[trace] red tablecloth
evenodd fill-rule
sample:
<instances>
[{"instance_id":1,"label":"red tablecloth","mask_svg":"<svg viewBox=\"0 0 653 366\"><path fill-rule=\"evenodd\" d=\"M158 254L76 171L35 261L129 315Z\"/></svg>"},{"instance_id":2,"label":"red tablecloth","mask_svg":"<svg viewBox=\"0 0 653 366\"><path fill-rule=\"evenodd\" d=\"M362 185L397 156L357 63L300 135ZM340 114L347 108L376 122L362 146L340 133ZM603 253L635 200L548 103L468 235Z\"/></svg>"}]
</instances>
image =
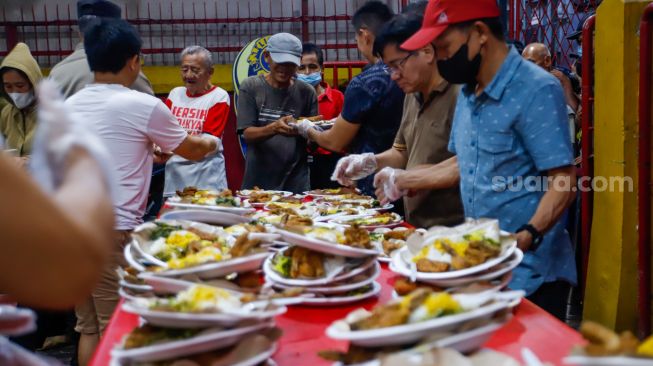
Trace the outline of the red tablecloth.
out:
<instances>
[{"instance_id":1,"label":"red tablecloth","mask_svg":"<svg viewBox=\"0 0 653 366\"><path fill-rule=\"evenodd\" d=\"M317 351L327 349L346 349L346 343L332 340L325 336L325 330L333 321L341 318L354 309L361 306L370 309L378 302L387 302L391 297L394 274L384 267L378 281L384 287L378 299L372 299L344 307L313 307L291 306L287 313L277 318L277 325L284 331L274 360L281 366L312 365L310 366L331 365L317 356ZM521 362L521 348L528 347L543 361L558 365L562 364L561 359L568 355L572 346L584 343L580 334L525 299L517 308L513 319L494 334L485 346L512 356ZM124 312L119 309L113 315L111 321L91 363L92 366L104 366L109 364L111 349L130 331L138 324L138 317Z\"/></svg>"}]
</instances>

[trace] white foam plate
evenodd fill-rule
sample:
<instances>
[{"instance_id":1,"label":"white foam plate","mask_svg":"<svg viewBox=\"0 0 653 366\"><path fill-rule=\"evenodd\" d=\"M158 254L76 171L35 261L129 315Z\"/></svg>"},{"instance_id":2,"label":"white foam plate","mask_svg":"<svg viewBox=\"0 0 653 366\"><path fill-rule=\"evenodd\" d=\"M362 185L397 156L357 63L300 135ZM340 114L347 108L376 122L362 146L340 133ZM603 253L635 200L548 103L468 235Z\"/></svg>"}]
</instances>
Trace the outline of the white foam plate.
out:
<instances>
[{"instance_id":1,"label":"white foam plate","mask_svg":"<svg viewBox=\"0 0 653 366\"><path fill-rule=\"evenodd\" d=\"M380 274L380 267L378 263L374 263L373 267L369 270L369 276L363 280L358 282L345 284L341 283L333 286L312 286L306 287L305 291L311 293L321 293L325 294L340 293L354 290L368 285L375 281ZM290 289L298 286L292 286L270 280L273 287L284 289ZM265 281L268 281L267 276Z\"/></svg>"},{"instance_id":2,"label":"white foam plate","mask_svg":"<svg viewBox=\"0 0 653 366\"><path fill-rule=\"evenodd\" d=\"M245 190L240 190L236 192L237 197L238 196L247 198L248 197L253 193L266 193L274 195L278 195L284 197L292 196L293 194L292 192L280 190L259 190L259 191L248 189L243 189Z\"/></svg>"},{"instance_id":3,"label":"white foam plate","mask_svg":"<svg viewBox=\"0 0 653 366\"><path fill-rule=\"evenodd\" d=\"M273 343L269 349L262 353L258 354L254 356L249 359L245 360L230 366L255 366L260 364L264 362L273 356L277 349L277 344Z\"/></svg>"},{"instance_id":4,"label":"white foam plate","mask_svg":"<svg viewBox=\"0 0 653 366\"><path fill-rule=\"evenodd\" d=\"M234 345L236 343L245 336L256 332L260 330L274 326L274 322L264 322L244 327L214 332L197 336L189 339L156 344L149 346L127 350L116 348L111 351L111 356L120 363L129 362L150 362L161 361L196 354Z\"/></svg>"},{"instance_id":5,"label":"white foam plate","mask_svg":"<svg viewBox=\"0 0 653 366\"><path fill-rule=\"evenodd\" d=\"M219 211L231 213L239 215L244 215L253 212L257 209L250 207L236 207L216 206L176 202L169 199L165 204L172 207L188 209Z\"/></svg>"},{"instance_id":6,"label":"white foam plate","mask_svg":"<svg viewBox=\"0 0 653 366\"><path fill-rule=\"evenodd\" d=\"M195 210L173 210L165 213L159 218L162 220L182 220L195 221L214 225L227 226L248 223L250 219L237 214L221 211Z\"/></svg>"},{"instance_id":7,"label":"white foam plate","mask_svg":"<svg viewBox=\"0 0 653 366\"><path fill-rule=\"evenodd\" d=\"M653 366L653 359L649 358L638 358L622 356L597 357L593 357L581 355L571 355L573 356L568 356L563 359L564 364L580 366Z\"/></svg>"},{"instance_id":8,"label":"white foam plate","mask_svg":"<svg viewBox=\"0 0 653 366\"><path fill-rule=\"evenodd\" d=\"M450 348L462 353L468 353L480 349L494 333L503 326L506 322L492 322L483 326L459 333L453 334L419 346L413 349L402 351L399 353L413 355L417 358L419 354L435 348ZM381 361L377 359L368 362L353 364L348 366L381 366ZM337 362L331 366L344 366L344 364Z\"/></svg>"},{"instance_id":9,"label":"white foam plate","mask_svg":"<svg viewBox=\"0 0 653 366\"><path fill-rule=\"evenodd\" d=\"M142 292L140 293L147 292L151 292L153 291L153 287L149 285L145 284L142 285L131 283L125 280L120 280L119 284L120 286L133 292Z\"/></svg>"},{"instance_id":10,"label":"white foam plate","mask_svg":"<svg viewBox=\"0 0 653 366\"><path fill-rule=\"evenodd\" d=\"M284 306L278 306L270 310L256 309L249 311L244 310L236 312L196 313L189 313L175 312L151 310L133 301L129 301L122 304L122 309L126 312L136 314L143 318L150 324L161 327L178 328L202 328L216 326L230 327L235 325L242 321L249 320L258 320L263 321L285 313L288 309ZM250 306L243 304L243 309Z\"/></svg>"},{"instance_id":11,"label":"white foam plate","mask_svg":"<svg viewBox=\"0 0 653 366\"><path fill-rule=\"evenodd\" d=\"M326 333L330 338L349 341L353 344L368 347L377 347L410 344L435 333L449 331L470 320L478 320L489 319L499 311L512 307L516 299L523 297L523 292L519 291L502 293L503 300L499 300L459 314L445 316L415 323L376 329L353 331L349 329L349 325L343 320L336 321L327 328ZM516 298L509 299L510 295Z\"/></svg>"},{"instance_id":12,"label":"white foam plate","mask_svg":"<svg viewBox=\"0 0 653 366\"><path fill-rule=\"evenodd\" d=\"M307 306L338 306L350 304L376 296L381 292L381 285L377 282L373 282L371 291L363 294L359 294L351 296L333 297L324 297L304 298L301 304Z\"/></svg>"},{"instance_id":13,"label":"white foam plate","mask_svg":"<svg viewBox=\"0 0 653 366\"><path fill-rule=\"evenodd\" d=\"M242 257L235 258L217 262L211 262L195 266L182 269L168 270L164 270L157 272L143 272L138 276L150 275L168 277L180 277L186 275L196 275L201 279L211 279L228 275L232 273L241 273L254 271L260 269L262 262L271 254L266 251ZM131 244L128 244L125 248L125 256L127 261L130 265L138 270L144 271L143 266L134 258L130 248ZM140 266L140 269L134 265Z\"/></svg>"},{"instance_id":14,"label":"white foam plate","mask_svg":"<svg viewBox=\"0 0 653 366\"><path fill-rule=\"evenodd\" d=\"M472 267L459 270L435 273L420 272L414 271L415 278L421 281L428 280L440 280L458 278L474 274L488 269L508 259L514 252L517 248L516 240L510 237L506 236L502 238L502 248L501 252L497 257L490 259L479 265ZM409 263L411 261L412 255L406 246L393 252L391 256L391 261L396 272L408 277L412 277L413 273L410 268ZM423 242L429 242L428 238Z\"/></svg>"},{"instance_id":15,"label":"white foam plate","mask_svg":"<svg viewBox=\"0 0 653 366\"><path fill-rule=\"evenodd\" d=\"M380 228L393 228L399 226L403 223L403 218L399 215L393 212L393 220L386 224L380 224L360 225L360 227L365 229L372 230ZM328 221L337 224L345 226L351 226L347 221L362 218L369 217L372 215L350 215L346 216L341 216Z\"/></svg>"},{"instance_id":16,"label":"white foam plate","mask_svg":"<svg viewBox=\"0 0 653 366\"><path fill-rule=\"evenodd\" d=\"M353 277L364 272L377 263L373 258L365 261L360 265L348 271L336 276L330 280L326 278L315 279L311 280L307 279L296 279L286 278L277 273L273 268L272 261L273 255L266 259L263 265L263 271L267 279L280 284L293 287L307 287L318 286L340 281Z\"/></svg>"},{"instance_id":17,"label":"white foam plate","mask_svg":"<svg viewBox=\"0 0 653 366\"><path fill-rule=\"evenodd\" d=\"M505 261L483 272L455 279L435 280L421 279L420 281L436 285L442 287L452 287L461 286L475 282L493 280L501 277L515 268L521 263L524 255L522 251L518 248L516 248L512 255Z\"/></svg>"},{"instance_id":18,"label":"white foam plate","mask_svg":"<svg viewBox=\"0 0 653 366\"><path fill-rule=\"evenodd\" d=\"M278 231L286 242L300 246L320 252L341 256L353 258L359 258L371 256L377 256L381 253L375 249L368 249L356 248L341 244L333 243L323 240L307 237L307 236L283 230Z\"/></svg>"}]
</instances>

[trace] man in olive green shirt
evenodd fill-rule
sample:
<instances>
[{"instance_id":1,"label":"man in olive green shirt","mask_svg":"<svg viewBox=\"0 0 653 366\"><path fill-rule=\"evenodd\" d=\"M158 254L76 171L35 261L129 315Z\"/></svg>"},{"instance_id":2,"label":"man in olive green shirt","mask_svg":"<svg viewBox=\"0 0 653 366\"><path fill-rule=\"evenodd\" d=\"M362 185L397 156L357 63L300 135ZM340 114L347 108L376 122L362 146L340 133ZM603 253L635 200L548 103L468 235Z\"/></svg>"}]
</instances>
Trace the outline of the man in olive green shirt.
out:
<instances>
[{"instance_id":1,"label":"man in olive green shirt","mask_svg":"<svg viewBox=\"0 0 653 366\"><path fill-rule=\"evenodd\" d=\"M406 94L403 110L402 120L392 148L380 154L351 155L340 160L333 175L341 184L350 185L353 181L377 172L375 179L376 195L383 202L395 201L405 195L404 202L406 219L410 224L420 227L428 227L436 225L456 225L464 220L462 204L458 187L440 190L424 190L420 182L416 180L404 185L418 193L396 190L394 184L398 179L410 178L406 170L419 166L437 164L454 156L447 150L457 96L459 88L446 82L437 71L434 48L430 45L413 52L404 51L398 47L421 27L421 16L414 14L403 14L396 17L385 25L375 43L375 53L382 58L391 77Z\"/></svg>"}]
</instances>

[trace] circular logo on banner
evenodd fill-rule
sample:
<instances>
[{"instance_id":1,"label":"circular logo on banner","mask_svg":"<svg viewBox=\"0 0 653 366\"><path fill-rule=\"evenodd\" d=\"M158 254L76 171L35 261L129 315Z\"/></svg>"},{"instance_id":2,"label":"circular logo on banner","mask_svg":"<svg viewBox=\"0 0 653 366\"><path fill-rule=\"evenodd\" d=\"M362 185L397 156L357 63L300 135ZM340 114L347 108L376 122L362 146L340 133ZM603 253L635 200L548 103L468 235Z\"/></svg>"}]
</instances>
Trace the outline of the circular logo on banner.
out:
<instances>
[{"instance_id":1,"label":"circular logo on banner","mask_svg":"<svg viewBox=\"0 0 653 366\"><path fill-rule=\"evenodd\" d=\"M242 81L249 77L257 75L264 74L269 72L269 66L264 58L263 53L267 46L267 42L270 36L265 36L252 41L245 46L236 57L233 67L233 76L234 90L236 101L239 92L239 88Z\"/></svg>"}]
</instances>

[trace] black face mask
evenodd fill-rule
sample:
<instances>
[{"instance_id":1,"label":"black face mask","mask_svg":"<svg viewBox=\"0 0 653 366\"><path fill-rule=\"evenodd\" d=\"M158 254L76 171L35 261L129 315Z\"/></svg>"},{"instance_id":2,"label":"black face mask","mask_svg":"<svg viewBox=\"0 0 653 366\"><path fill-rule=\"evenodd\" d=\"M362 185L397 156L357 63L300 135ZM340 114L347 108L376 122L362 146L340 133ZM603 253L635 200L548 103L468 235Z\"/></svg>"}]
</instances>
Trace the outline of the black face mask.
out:
<instances>
[{"instance_id":1,"label":"black face mask","mask_svg":"<svg viewBox=\"0 0 653 366\"><path fill-rule=\"evenodd\" d=\"M437 63L438 69L441 76L450 83L455 84L468 84L473 86L477 84L476 78L479 72L481 63L481 57L480 52L471 60L468 59L468 44L465 42L453 56L445 60L438 60Z\"/></svg>"}]
</instances>

